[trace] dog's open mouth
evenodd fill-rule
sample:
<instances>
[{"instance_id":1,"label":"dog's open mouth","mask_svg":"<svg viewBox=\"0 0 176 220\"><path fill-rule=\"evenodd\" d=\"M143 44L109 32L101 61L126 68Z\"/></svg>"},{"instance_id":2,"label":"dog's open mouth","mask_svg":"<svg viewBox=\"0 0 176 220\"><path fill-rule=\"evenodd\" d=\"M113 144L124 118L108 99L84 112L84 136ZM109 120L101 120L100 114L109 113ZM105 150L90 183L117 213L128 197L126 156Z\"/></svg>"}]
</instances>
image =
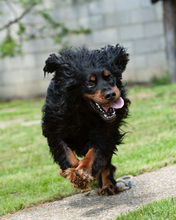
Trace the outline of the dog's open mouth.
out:
<instances>
[{"instance_id":1,"label":"dog's open mouth","mask_svg":"<svg viewBox=\"0 0 176 220\"><path fill-rule=\"evenodd\" d=\"M124 100L120 97L117 101L113 102L109 102L111 103L105 105L101 105L95 102L91 101L90 102L91 105L95 111L99 113L102 118L107 121L112 121L116 118L116 114L115 109L119 109L123 107L124 103Z\"/></svg>"}]
</instances>

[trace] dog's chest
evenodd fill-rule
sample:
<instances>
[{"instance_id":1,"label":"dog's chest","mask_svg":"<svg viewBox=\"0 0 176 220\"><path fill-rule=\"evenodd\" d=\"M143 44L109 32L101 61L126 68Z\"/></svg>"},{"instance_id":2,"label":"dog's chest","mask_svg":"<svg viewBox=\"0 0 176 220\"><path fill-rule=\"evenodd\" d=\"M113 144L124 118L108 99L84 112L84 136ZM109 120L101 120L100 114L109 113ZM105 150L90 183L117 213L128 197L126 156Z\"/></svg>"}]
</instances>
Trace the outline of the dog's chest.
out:
<instances>
[{"instance_id":1,"label":"dog's chest","mask_svg":"<svg viewBox=\"0 0 176 220\"><path fill-rule=\"evenodd\" d=\"M86 148L87 144L89 141L90 128L85 126L84 127L80 127L75 125L73 126L73 125L69 127L68 125L67 129L62 134L64 140L71 149L75 151L79 152L80 155L84 155L87 151L88 149Z\"/></svg>"}]
</instances>

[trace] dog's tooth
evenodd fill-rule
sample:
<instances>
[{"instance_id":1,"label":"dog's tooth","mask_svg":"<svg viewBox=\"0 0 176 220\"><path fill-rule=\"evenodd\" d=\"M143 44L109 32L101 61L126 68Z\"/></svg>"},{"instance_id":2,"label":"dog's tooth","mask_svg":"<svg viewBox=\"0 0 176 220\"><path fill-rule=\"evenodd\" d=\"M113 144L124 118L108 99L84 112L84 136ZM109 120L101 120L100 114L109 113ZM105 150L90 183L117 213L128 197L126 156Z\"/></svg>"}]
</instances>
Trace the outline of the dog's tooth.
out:
<instances>
[{"instance_id":1,"label":"dog's tooth","mask_svg":"<svg viewBox=\"0 0 176 220\"><path fill-rule=\"evenodd\" d=\"M100 109L101 109L100 105L97 103L96 102L96 106Z\"/></svg>"}]
</instances>

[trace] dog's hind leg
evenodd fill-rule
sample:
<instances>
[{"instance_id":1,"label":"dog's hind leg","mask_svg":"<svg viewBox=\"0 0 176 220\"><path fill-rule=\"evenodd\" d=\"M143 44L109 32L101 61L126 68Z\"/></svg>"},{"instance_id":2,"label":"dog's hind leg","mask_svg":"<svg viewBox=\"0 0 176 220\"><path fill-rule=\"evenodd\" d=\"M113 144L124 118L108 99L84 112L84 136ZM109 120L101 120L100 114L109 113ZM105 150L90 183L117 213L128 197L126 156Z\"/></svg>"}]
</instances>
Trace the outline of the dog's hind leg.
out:
<instances>
[{"instance_id":1,"label":"dog's hind leg","mask_svg":"<svg viewBox=\"0 0 176 220\"><path fill-rule=\"evenodd\" d=\"M112 165L108 166L101 172L101 173L99 177L99 184L101 189L98 191L98 195L107 195L105 196L117 194L119 192L117 186L116 187L116 182L114 178L114 173L116 168Z\"/></svg>"}]
</instances>

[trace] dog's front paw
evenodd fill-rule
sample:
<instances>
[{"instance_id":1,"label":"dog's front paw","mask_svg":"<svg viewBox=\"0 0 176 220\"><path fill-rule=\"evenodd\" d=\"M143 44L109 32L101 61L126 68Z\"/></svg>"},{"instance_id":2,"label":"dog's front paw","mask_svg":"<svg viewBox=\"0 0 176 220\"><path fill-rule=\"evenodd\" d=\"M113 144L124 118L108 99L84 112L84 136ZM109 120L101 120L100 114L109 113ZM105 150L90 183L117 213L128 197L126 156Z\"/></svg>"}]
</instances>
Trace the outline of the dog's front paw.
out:
<instances>
[{"instance_id":1,"label":"dog's front paw","mask_svg":"<svg viewBox=\"0 0 176 220\"><path fill-rule=\"evenodd\" d=\"M119 192L117 187L113 185L107 185L109 186L105 186L100 189L97 193L99 194L97 195L102 195L106 196L113 195L117 194Z\"/></svg>"},{"instance_id":2,"label":"dog's front paw","mask_svg":"<svg viewBox=\"0 0 176 220\"><path fill-rule=\"evenodd\" d=\"M86 171L82 169L77 169L76 171L76 168L67 168L69 169L65 170L65 175L68 177L66 177L72 184L74 188L77 188L82 190L84 190L82 189L87 190L92 189L87 185L93 182L94 180L94 178Z\"/></svg>"},{"instance_id":3,"label":"dog's front paw","mask_svg":"<svg viewBox=\"0 0 176 220\"><path fill-rule=\"evenodd\" d=\"M60 168L58 172L61 177L67 178L67 174Z\"/></svg>"}]
</instances>

